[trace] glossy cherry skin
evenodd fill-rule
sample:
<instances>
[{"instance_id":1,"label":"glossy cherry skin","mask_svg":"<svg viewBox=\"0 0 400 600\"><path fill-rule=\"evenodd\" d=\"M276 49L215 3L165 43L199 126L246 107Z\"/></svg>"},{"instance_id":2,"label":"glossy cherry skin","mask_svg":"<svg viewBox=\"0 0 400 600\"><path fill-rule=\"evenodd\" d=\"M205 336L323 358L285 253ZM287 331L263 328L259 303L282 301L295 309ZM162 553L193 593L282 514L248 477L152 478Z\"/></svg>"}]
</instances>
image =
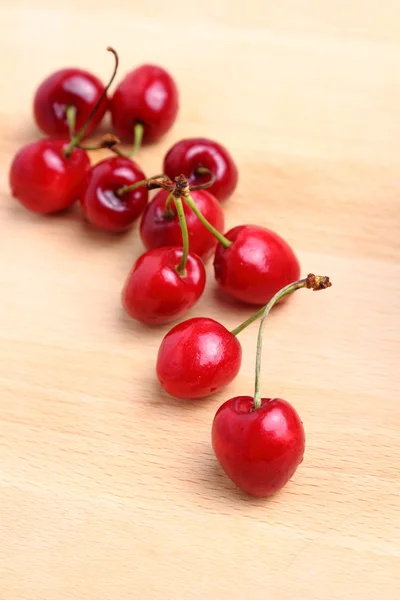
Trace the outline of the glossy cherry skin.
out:
<instances>
[{"instance_id":1,"label":"glossy cherry skin","mask_svg":"<svg viewBox=\"0 0 400 600\"><path fill-rule=\"evenodd\" d=\"M195 185L202 184L210 179L210 176L206 174L200 174L195 171L200 167L208 168L215 175L216 179L212 186L206 189L211 193L220 201L224 200L232 194L236 187L238 179L238 173L237 168L229 152L220 144L212 140L204 138L189 138L177 142L167 153L164 159L163 172L173 180L177 176L181 174L185 175L191 185Z\"/></svg>"},{"instance_id":2,"label":"glossy cherry skin","mask_svg":"<svg viewBox=\"0 0 400 600\"><path fill-rule=\"evenodd\" d=\"M85 191L81 198L81 204L83 212L89 222L99 229L109 232L119 232L129 229L133 223L142 213L148 203L148 190L143 186L119 196L116 192L123 187L145 179L145 175L136 163L125 157L115 156L101 161L92 167L87 177Z\"/></svg>"},{"instance_id":3,"label":"glossy cherry skin","mask_svg":"<svg viewBox=\"0 0 400 600\"><path fill-rule=\"evenodd\" d=\"M179 103L177 87L169 73L162 68L154 65L146 64L128 73L116 89L111 100L111 113L113 126L119 138L129 142L133 140L134 125L139 122L144 125L143 142L154 142L167 132L174 122L178 113Z\"/></svg>"},{"instance_id":4,"label":"glossy cherry skin","mask_svg":"<svg viewBox=\"0 0 400 600\"><path fill-rule=\"evenodd\" d=\"M283 287L299 279L300 273L300 266L297 258L290 246L277 233L259 226L245 225L236 227L227 232L225 235L233 244L226 249L219 244L216 249L214 260L214 267L215 277L221 289L234 298L250 304L260 305L265 304Z\"/></svg>"},{"instance_id":5,"label":"glossy cherry skin","mask_svg":"<svg viewBox=\"0 0 400 600\"><path fill-rule=\"evenodd\" d=\"M177 325L169 331L162 341L158 353L156 371L160 383L167 393L177 398L187 399L204 398L218 391L227 385L236 377L241 365L242 350L239 342L226 328L216 321L208 318L192 318Z\"/></svg>"},{"instance_id":6,"label":"glossy cherry skin","mask_svg":"<svg viewBox=\"0 0 400 600\"><path fill-rule=\"evenodd\" d=\"M72 205L80 196L86 176L90 169L90 162L86 152L75 147L69 157L65 157L64 151L68 144L65 140L47 139L41 139L25 146L16 153L10 168L9 179L12 195L18 200L29 210L37 213L46 214L60 211Z\"/></svg>"},{"instance_id":7,"label":"glossy cherry skin","mask_svg":"<svg viewBox=\"0 0 400 600\"><path fill-rule=\"evenodd\" d=\"M291 478L302 461L305 448L305 435L302 423L295 409L286 400L278 399L262 398L260 409L254 410L252 396L239 396L226 401L218 410L214 418L212 428L212 444L214 452L223 470L235 484L250 495L262 497L270 496L280 490Z\"/></svg>"},{"instance_id":8,"label":"glossy cherry skin","mask_svg":"<svg viewBox=\"0 0 400 600\"><path fill-rule=\"evenodd\" d=\"M160 325L168 323L184 315L197 301L204 291L206 280L204 264L198 256L190 252L186 264L186 273L184 277L180 276L176 269L182 256L182 248L174 247L164 247L151 250L143 254L136 262L127 278L122 294L122 302L126 311L131 317L148 325Z\"/></svg>"},{"instance_id":9,"label":"glossy cherry skin","mask_svg":"<svg viewBox=\"0 0 400 600\"><path fill-rule=\"evenodd\" d=\"M160 190L146 208L141 219L140 232L143 243L147 249L163 246L178 246L182 244L182 235L179 221L173 201L170 206L174 213L173 217L165 215L165 206L168 195L168 191ZM217 243L216 239L201 223L186 203L183 200L183 204L189 235L189 244L190 250L205 260L211 255ZM191 191L191 196L204 217L219 231L224 230L224 215L219 202L206 190Z\"/></svg>"},{"instance_id":10,"label":"glossy cherry skin","mask_svg":"<svg viewBox=\"0 0 400 600\"><path fill-rule=\"evenodd\" d=\"M103 83L96 77L87 71L75 68L68 68L57 71L44 80L37 90L34 99L34 117L39 128L47 135L59 137L69 137L69 131L66 116L66 108L73 105L76 109L76 132L82 127L105 89ZM92 119L85 133L85 137L93 132L103 118L109 104L108 98L105 96Z\"/></svg>"}]
</instances>

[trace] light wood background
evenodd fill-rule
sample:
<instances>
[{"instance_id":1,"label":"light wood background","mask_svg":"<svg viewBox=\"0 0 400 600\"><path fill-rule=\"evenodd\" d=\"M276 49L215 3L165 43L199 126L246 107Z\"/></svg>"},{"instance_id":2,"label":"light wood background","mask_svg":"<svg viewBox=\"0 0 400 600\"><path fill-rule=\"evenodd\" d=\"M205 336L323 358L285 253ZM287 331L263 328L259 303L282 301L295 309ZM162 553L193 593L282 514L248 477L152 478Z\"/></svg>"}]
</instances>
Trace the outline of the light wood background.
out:
<instances>
[{"instance_id":1,"label":"light wood background","mask_svg":"<svg viewBox=\"0 0 400 600\"><path fill-rule=\"evenodd\" d=\"M0 600L275 600L398 599L400 595L400 407L399 402L400 200L400 5L397 0L248 0L154 1L17 0L1 3L0 197ZM332 276L333 288L320 294L301 291L271 317L265 338L263 394L284 397L296 406L305 424L308 444L305 459L292 482L276 497L267 501L247 498L220 472L210 448L210 425L218 405L233 395L252 394L256 325L241 334L245 357L240 376L225 392L204 402L177 402L165 397L154 378L155 354L167 327L154 331L128 321L121 312L118 296L127 271L142 249L137 229L123 237L100 234L84 225L77 211L69 216L42 218L26 213L8 194L8 166L17 149L38 135L31 117L32 94L43 77L62 66L80 65L107 79L112 61L104 48L111 44L121 53L121 75L146 60L159 63L171 70L181 89L181 111L174 129L157 145L144 149L138 158L148 174L159 172L164 151L182 136L205 135L228 145L241 168L238 192L225 204L228 226L253 221L277 230L296 248L305 274L311 271ZM228 304L215 293L211 265L208 290L191 314L212 316L232 328L252 311Z\"/></svg>"}]
</instances>

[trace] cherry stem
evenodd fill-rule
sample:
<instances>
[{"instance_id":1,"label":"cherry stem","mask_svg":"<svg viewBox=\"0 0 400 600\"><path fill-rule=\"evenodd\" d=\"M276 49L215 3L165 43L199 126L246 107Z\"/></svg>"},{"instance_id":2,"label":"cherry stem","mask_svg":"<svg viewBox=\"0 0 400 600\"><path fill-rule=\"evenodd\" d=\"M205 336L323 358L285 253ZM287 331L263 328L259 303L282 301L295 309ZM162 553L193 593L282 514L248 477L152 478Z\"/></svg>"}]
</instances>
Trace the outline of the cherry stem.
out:
<instances>
[{"instance_id":1,"label":"cherry stem","mask_svg":"<svg viewBox=\"0 0 400 600\"><path fill-rule=\"evenodd\" d=\"M172 200L174 199L174 195L173 190L168 196L166 200L164 216L167 218L173 217L175 213L174 212L171 207Z\"/></svg>"},{"instance_id":2,"label":"cherry stem","mask_svg":"<svg viewBox=\"0 0 400 600\"><path fill-rule=\"evenodd\" d=\"M301 288L311 289L317 291L330 287L332 285L328 276L316 276L310 273L307 278L299 280L286 286L276 293L265 307L263 307L261 314L261 320L257 340L257 351L256 356L255 379L254 404L254 410L261 408L261 399L260 382L262 347L266 319L272 307L286 296ZM253 317L257 318L260 314L260 310ZM253 322L254 318L250 318L248 321ZM235 330L231 332L236 335ZM243 330L239 327L239 331Z\"/></svg>"},{"instance_id":3,"label":"cherry stem","mask_svg":"<svg viewBox=\"0 0 400 600\"><path fill-rule=\"evenodd\" d=\"M85 146L80 144L76 147L86 151L91 151L103 149L108 149L113 150L115 145L121 141L113 134L108 133L104 135L101 139L98 144L91 146Z\"/></svg>"},{"instance_id":4,"label":"cherry stem","mask_svg":"<svg viewBox=\"0 0 400 600\"><path fill-rule=\"evenodd\" d=\"M176 209L181 229L182 239L182 243L183 251L181 259L179 263L176 267L176 270L180 277L186 277L186 263L188 258L189 250L189 237L186 219L185 215L182 201L180 197L173 196Z\"/></svg>"},{"instance_id":5,"label":"cherry stem","mask_svg":"<svg viewBox=\"0 0 400 600\"><path fill-rule=\"evenodd\" d=\"M190 194L183 194L183 198L200 221L214 236L218 241L224 248L227 248L233 243L229 240L212 225L202 214L198 208Z\"/></svg>"},{"instance_id":6,"label":"cherry stem","mask_svg":"<svg viewBox=\"0 0 400 600\"><path fill-rule=\"evenodd\" d=\"M66 117L69 130L69 132L70 138L73 138L75 134L76 119L76 115L77 111L75 106L71 105L67 107L66 112Z\"/></svg>"},{"instance_id":7,"label":"cherry stem","mask_svg":"<svg viewBox=\"0 0 400 600\"><path fill-rule=\"evenodd\" d=\"M216 180L216 175L209 169L205 167L198 167L195 171L195 175L208 175L210 176L210 180L205 182L201 184L194 185L190 185L190 190L198 190L210 188L215 182Z\"/></svg>"},{"instance_id":8,"label":"cherry stem","mask_svg":"<svg viewBox=\"0 0 400 600\"><path fill-rule=\"evenodd\" d=\"M132 149L129 155L130 159L131 158L136 155L140 148L142 144L144 130L144 126L142 122L136 122L134 126L134 141Z\"/></svg>"},{"instance_id":9,"label":"cherry stem","mask_svg":"<svg viewBox=\"0 0 400 600\"><path fill-rule=\"evenodd\" d=\"M134 184L123 186L116 191L116 195L120 197L127 193L135 190L141 187L145 187L148 189L156 189L164 186L164 182L168 183L169 179L163 174L161 174L136 182Z\"/></svg>"},{"instance_id":10,"label":"cherry stem","mask_svg":"<svg viewBox=\"0 0 400 600\"><path fill-rule=\"evenodd\" d=\"M86 121L78 133L74 135L70 141L69 145L65 148L64 153L67 158L76 146L78 146L82 139L86 131L89 126L92 119L106 96L109 89L116 75L118 69L119 63L119 58L117 52L111 47L107 47L107 51L111 52L114 56L115 62L113 72L111 77L107 85L98 99Z\"/></svg>"},{"instance_id":11,"label":"cherry stem","mask_svg":"<svg viewBox=\"0 0 400 600\"><path fill-rule=\"evenodd\" d=\"M224 248L227 248L233 243L229 240L212 225L202 214L190 194L190 188L187 179L182 175L175 178L175 189L174 193L176 197L178 194L183 198L194 213L200 221L214 236Z\"/></svg>"},{"instance_id":12,"label":"cherry stem","mask_svg":"<svg viewBox=\"0 0 400 600\"><path fill-rule=\"evenodd\" d=\"M143 135L144 131L144 126L141 122L137 122L134 126L134 140L132 150L128 153L126 153L119 149L120 148L112 147L111 150L117 155L126 158L132 159L136 154L139 150L142 144Z\"/></svg>"}]
</instances>

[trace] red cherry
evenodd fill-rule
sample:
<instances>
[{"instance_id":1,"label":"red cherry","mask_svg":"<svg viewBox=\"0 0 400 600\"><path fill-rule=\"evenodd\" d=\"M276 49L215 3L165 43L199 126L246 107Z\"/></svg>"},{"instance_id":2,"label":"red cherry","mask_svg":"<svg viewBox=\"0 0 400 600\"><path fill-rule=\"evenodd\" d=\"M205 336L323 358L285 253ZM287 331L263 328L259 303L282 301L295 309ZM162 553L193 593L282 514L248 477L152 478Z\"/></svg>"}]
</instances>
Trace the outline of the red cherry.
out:
<instances>
[{"instance_id":1,"label":"red cherry","mask_svg":"<svg viewBox=\"0 0 400 600\"><path fill-rule=\"evenodd\" d=\"M147 204L148 198L148 190L143 186L118 196L118 190L145 179L145 175L136 163L126 157L116 156L103 160L92 167L88 175L85 191L81 198L82 209L88 221L98 228L110 232L119 232L128 229L143 211Z\"/></svg>"},{"instance_id":2,"label":"red cherry","mask_svg":"<svg viewBox=\"0 0 400 600\"><path fill-rule=\"evenodd\" d=\"M78 148L74 148L67 157L64 152L68 146L68 141L56 139L42 139L27 145L20 149L14 158L10 168L9 179L12 195L17 199L28 209L34 212L45 214L60 211L72 205L79 197L86 176L90 169L90 162L86 152Z\"/></svg>"},{"instance_id":3,"label":"red cherry","mask_svg":"<svg viewBox=\"0 0 400 600\"><path fill-rule=\"evenodd\" d=\"M216 142L205 138L189 138L180 141L170 148L165 157L163 170L172 180L181 174L186 176L190 184L195 185L203 184L210 179L209 174L202 173L197 170L203 168L207 169L213 173L215 177L215 182L208 189L218 200L222 201L232 194L237 185L238 175L237 168L230 154L223 146Z\"/></svg>"},{"instance_id":4,"label":"red cherry","mask_svg":"<svg viewBox=\"0 0 400 600\"><path fill-rule=\"evenodd\" d=\"M262 227L249 225L235 227L225 234L226 238L234 243L225 249L220 243L215 251L214 265L215 277L221 289L234 298L250 304L266 304L280 289L299 278L300 272L300 266L296 256L290 246L277 234Z\"/></svg>"},{"instance_id":5,"label":"red cherry","mask_svg":"<svg viewBox=\"0 0 400 600\"><path fill-rule=\"evenodd\" d=\"M168 394L177 398L204 398L218 391L232 381L236 376L240 368L242 351L239 341L224 326L212 319L206 318L192 318L181 323L172 328L163 339L159 349L156 368L157 376L162 386Z\"/></svg>"},{"instance_id":6,"label":"red cherry","mask_svg":"<svg viewBox=\"0 0 400 600\"><path fill-rule=\"evenodd\" d=\"M157 66L146 64L130 72L117 87L111 101L111 113L113 126L121 139L128 141L132 140L135 124L139 123L143 124L143 142L153 142L166 133L175 121L178 110L178 92L174 80L164 69Z\"/></svg>"},{"instance_id":7,"label":"red cherry","mask_svg":"<svg viewBox=\"0 0 400 600\"><path fill-rule=\"evenodd\" d=\"M254 399L248 396L238 396L227 401L217 410L212 427L212 443L215 454L222 468L231 480L244 491L254 496L268 496L277 492L290 480L303 458L305 447L305 435L302 423L295 409L287 402L281 399L261 398L261 407L254 410Z\"/></svg>"},{"instance_id":8,"label":"red cherry","mask_svg":"<svg viewBox=\"0 0 400 600\"><path fill-rule=\"evenodd\" d=\"M96 77L87 71L75 68L67 68L56 72L43 81L37 90L34 99L34 114L37 125L48 136L69 137L69 130L66 115L67 106L73 106L76 110L76 130L81 129L105 90L103 83ZM108 107L109 99L105 96L85 132L86 136L90 134L101 121Z\"/></svg>"},{"instance_id":9,"label":"red cherry","mask_svg":"<svg viewBox=\"0 0 400 600\"><path fill-rule=\"evenodd\" d=\"M205 268L200 258L190 252L185 266L186 276L180 276L176 268L179 264L183 253L182 248L172 247L163 247L151 250L142 255L136 262L127 279L122 294L122 302L127 313L133 318L150 325L159 325L168 323L182 316L193 306L203 293L206 280Z\"/></svg>"},{"instance_id":10,"label":"red cherry","mask_svg":"<svg viewBox=\"0 0 400 600\"><path fill-rule=\"evenodd\" d=\"M182 241L181 227L172 201L170 208L174 212L173 216L166 216L165 211L166 202L169 192L161 190L146 207L141 220L140 229L141 238L147 249L163 246L179 246ZM189 234L189 249L205 260L212 252L217 242L214 236L202 224L186 203L183 201L184 210ZM224 230L224 215L219 202L207 190L192 190L191 195L201 213L217 230Z\"/></svg>"}]
</instances>

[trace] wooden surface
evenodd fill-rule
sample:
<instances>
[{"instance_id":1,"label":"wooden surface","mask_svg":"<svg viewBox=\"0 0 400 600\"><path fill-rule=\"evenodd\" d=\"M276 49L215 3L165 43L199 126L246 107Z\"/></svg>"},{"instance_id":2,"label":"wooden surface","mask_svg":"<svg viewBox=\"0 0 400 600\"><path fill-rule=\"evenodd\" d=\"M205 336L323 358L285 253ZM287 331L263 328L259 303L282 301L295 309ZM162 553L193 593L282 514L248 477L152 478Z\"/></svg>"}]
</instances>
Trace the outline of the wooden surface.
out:
<instances>
[{"instance_id":1,"label":"wooden surface","mask_svg":"<svg viewBox=\"0 0 400 600\"><path fill-rule=\"evenodd\" d=\"M1 3L0 38L2 65L0 168L1 179L0 430L0 600L275 600L398 599L400 595L400 544L399 499L400 423L399 390L400 5L397 0L218 1L90 2L86 0L17 0ZM245 358L238 380L220 395L204 402L174 402L161 393L154 376L155 354L167 327L153 331L126 320L119 306L119 293L129 267L142 250L137 229L123 237L102 235L84 225L77 211L68 217L40 218L27 213L10 198L7 181L8 165L18 148L38 135L31 117L31 97L39 81L52 70L75 64L90 69L106 79L112 65L105 46L117 47L121 58L121 74L144 61L158 62L172 71L181 89L181 111L175 127L158 145L144 149L138 158L148 174L159 171L164 151L181 136L205 135L228 145L241 168L238 192L225 204L228 226L253 221L275 229L295 247L304 270L330 275L335 286L322 294L301 291L271 317L266 333L263 378L263 394L284 397L295 405L304 420L307 436L306 459L287 488L269 502L251 499L239 492L220 471L210 448L210 424L218 405L235 394L252 394L256 325L241 334ZM252 311L230 305L216 295L210 266L207 292L191 314L212 316L232 328Z\"/></svg>"}]
</instances>

